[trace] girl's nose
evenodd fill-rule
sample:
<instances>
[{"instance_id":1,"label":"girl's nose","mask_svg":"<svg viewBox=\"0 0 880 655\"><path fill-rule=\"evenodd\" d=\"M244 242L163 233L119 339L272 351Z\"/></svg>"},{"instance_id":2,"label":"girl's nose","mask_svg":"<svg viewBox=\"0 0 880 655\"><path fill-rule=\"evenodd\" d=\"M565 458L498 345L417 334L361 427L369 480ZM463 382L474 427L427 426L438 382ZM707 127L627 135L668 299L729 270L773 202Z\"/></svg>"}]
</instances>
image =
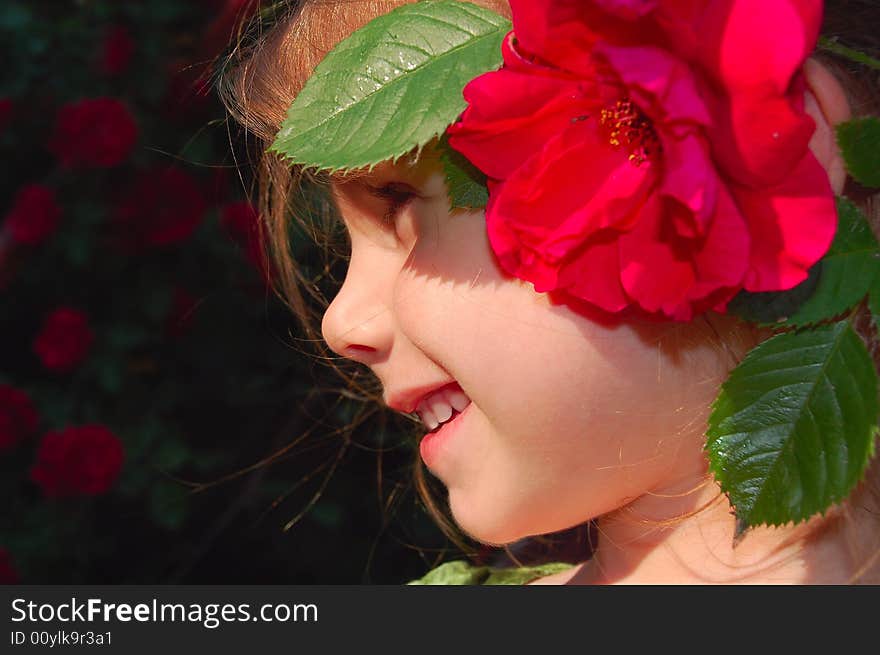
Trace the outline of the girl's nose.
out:
<instances>
[{"instance_id":1,"label":"girl's nose","mask_svg":"<svg viewBox=\"0 0 880 655\"><path fill-rule=\"evenodd\" d=\"M322 334L329 347L339 355L371 366L389 355L393 338L393 317L390 308L390 296L382 290L388 291L376 269L371 276L368 271L360 271L353 257L343 286L325 312L322 322Z\"/></svg>"}]
</instances>

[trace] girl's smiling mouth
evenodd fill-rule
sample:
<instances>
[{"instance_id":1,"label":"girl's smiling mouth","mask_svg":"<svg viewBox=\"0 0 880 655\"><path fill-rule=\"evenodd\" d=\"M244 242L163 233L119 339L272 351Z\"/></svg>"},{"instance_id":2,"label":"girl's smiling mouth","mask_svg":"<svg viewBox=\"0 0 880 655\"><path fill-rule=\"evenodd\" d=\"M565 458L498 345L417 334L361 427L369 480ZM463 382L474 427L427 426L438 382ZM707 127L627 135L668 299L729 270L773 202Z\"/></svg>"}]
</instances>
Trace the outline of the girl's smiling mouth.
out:
<instances>
[{"instance_id":1,"label":"girl's smiling mouth","mask_svg":"<svg viewBox=\"0 0 880 655\"><path fill-rule=\"evenodd\" d=\"M471 409L472 403L468 401L463 411L453 413L450 419L434 428L423 437L419 446L421 458L429 469L434 468L445 444L449 442L453 436L459 432Z\"/></svg>"},{"instance_id":2,"label":"girl's smiling mouth","mask_svg":"<svg viewBox=\"0 0 880 655\"><path fill-rule=\"evenodd\" d=\"M425 396L418 404L415 410L422 422L430 431L434 431L441 425L447 422L455 415L464 411L471 401L456 382L440 389Z\"/></svg>"}]
</instances>

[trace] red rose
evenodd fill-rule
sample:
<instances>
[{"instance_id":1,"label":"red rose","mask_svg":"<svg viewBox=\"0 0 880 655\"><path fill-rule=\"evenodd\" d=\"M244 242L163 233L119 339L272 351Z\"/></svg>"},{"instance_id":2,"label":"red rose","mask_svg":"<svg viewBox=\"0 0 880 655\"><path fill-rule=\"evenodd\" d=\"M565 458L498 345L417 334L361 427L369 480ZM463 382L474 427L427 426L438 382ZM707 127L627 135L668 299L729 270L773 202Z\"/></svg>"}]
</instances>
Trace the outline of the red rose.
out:
<instances>
[{"instance_id":1,"label":"red rose","mask_svg":"<svg viewBox=\"0 0 880 655\"><path fill-rule=\"evenodd\" d=\"M121 470L124 458L124 450L121 440L103 425L86 425L78 427L69 427L63 431L46 433L38 449L36 462L30 471L31 479L41 487L47 497L59 497L83 495L95 495L107 492L117 479Z\"/></svg>"},{"instance_id":2,"label":"red rose","mask_svg":"<svg viewBox=\"0 0 880 655\"><path fill-rule=\"evenodd\" d=\"M14 107L11 99L7 98L0 98L0 134L2 134L11 122L13 114Z\"/></svg>"},{"instance_id":3,"label":"red rose","mask_svg":"<svg viewBox=\"0 0 880 655\"><path fill-rule=\"evenodd\" d=\"M504 68L475 78L463 91L469 106L449 132L449 142L487 174L490 197L486 212L488 238L501 266L510 274L533 283L536 291L556 293L561 300L586 301L611 313L633 308L684 321L706 310L725 311L727 303L739 290L770 291L789 289L806 278L808 269L825 254L836 230L835 199L826 173L807 146L816 125L805 110L803 63L815 45L821 21L820 0L701 0L511 0L514 32L503 43Z\"/></svg>"},{"instance_id":4,"label":"red rose","mask_svg":"<svg viewBox=\"0 0 880 655\"><path fill-rule=\"evenodd\" d=\"M266 254L261 244L259 232L259 215L255 208L248 202L237 202L228 204L222 209L221 222L228 233L244 252L247 259L261 275L265 281L269 282L269 268Z\"/></svg>"},{"instance_id":5,"label":"red rose","mask_svg":"<svg viewBox=\"0 0 880 655\"><path fill-rule=\"evenodd\" d=\"M113 26L107 30L102 44L99 62L99 68L102 73L108 76L114 76L123 73L127 68L134 53L135 45L128 29L122 26Z\"/></svg>"},{"instance_id":6,"label":"red rose","mask_svg":"<svg viewBox=\"0 0 880 655\"><path fill-rule=\"evenodd\" d=\"M20 583L20 577L14 566L9 551L5 548L0 547L0 584L5 585L15 585Z\"/></svg>"},{"instance_id":7,"label":"red rose","mask_svg":"<svg viewBox=\"0 0 880 655\"><path fill-rule=\"evenodd\" d=\"M71 308L63 307L54 311L46 320L40 332L34 340L34 349L46 368L55 372L67 372L73 369L86 358L94 340L94 335L89 325L88 317L84 313Z\"/></svg>"},{"instance_id":8,"label":"red rose","mask_svg":"<svg viewBox=\"0 0 880 655\"><path fill-rule=\"evenodd\" d=\"M8 450L32 435L36 431L39 418L38 414L30 398L23 392L9 385L0 385L0 451Z\"/></svg>"},{"instance_id":9,"label":"red rose","mask_svg":"<svg viewBox=\"0 0 880 655\"><path fill-rule=\"evenodd\" d=\"M61 210L57 203L54 191L47 187L37 184L31 184L20 189L16 196L12 207L6 217L4 223L12 241L20 244L31 245L36 245L42 242L55 232L61 214Z\"/></svg>"},{"instance_id":10,"label":"red rose","mask_svg":"<svg viewBox=\"0 0 880 655\"><path fill-rule=\"evenodd\" d=\"M146 247L173 244L189 238L201 222L207 207L207 202L198 184L190 175L175 167L165 167L146 171L141 174L125 192L115 207L112 218L120 245L127 250L139 250Z\"/></svg>"},{"instance_id":11,"label":"red rose","mask_svg":"<svg viewBox=\"0 0 880 655\"><path fill-rule=\"evenodd\" d=\"M62 165L70 167L78 166L103 168L115 166L125 160L132 150L137 140L138 130L133 118L124 104L115 98L99 97L67 104L59 110L53 134L48 147L58 158Z\"/></svg>"}]
</instances>

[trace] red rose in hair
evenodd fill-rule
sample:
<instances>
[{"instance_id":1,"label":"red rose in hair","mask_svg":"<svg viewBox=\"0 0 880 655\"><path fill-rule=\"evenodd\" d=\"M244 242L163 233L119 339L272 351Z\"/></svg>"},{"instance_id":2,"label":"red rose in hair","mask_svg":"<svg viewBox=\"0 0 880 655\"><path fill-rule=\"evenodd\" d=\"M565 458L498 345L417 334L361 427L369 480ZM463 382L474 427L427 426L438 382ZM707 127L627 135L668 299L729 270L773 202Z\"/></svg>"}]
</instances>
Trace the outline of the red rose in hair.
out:
<instances>
[{"instance_id":1,"label":"red rose in hair","mask_svg":"<svg viewBox=\"0 0 880 655\"><path fill-rule=\"evenodd\" d=\"M124 458L124 450L121 440L103 425L86 425L78 427L70 427L62 431L46 433L38 449L36 462L31 470L31 480L38 484L47 497L59 497L83 495L96 495L108 491L117 479L121 470Z\"/></svg>"},{"instance_id":2,"label":"red rose in hair","mask_svg":"<svg viewBox=\"0 0 880 655\"><path fill-rule=\"evenodd\" d=\"M34 349L45 367L52 371L61 373L71 371L86 358L94 340L94 335L89 325L88 317L79 311L65 306L54 311L46 320L40 332L34 340Z\"/></svg>"},{"instance_id":3,"label":"red rose in hair","mask_svg":"<svg viewBox=\"0 0 880 655\"><path fill-rule=\"evenodd\" d=\"M24 392L8 385L0 385L0 451L8 450L33 434L36 430L39 419L38 414L31 400Z\"/></svg>"},{"instance_id":4,"label":"red rose in hair","mask_svg":"<svg viewBox=\"0 0 880 655\"><path fill-rule=\"evenodd\" d=\"M138 130L133 118L124 104L115 98L99 97L67 104L59 110L53 134L48 147L58 158L62 165L70 167L78 166L103 168L115 166L126 159L136 143Z\"/></svg>"},{"instance_id":5,"label":"red rose in hair","mask_svg":"<svg viewBox=\"0 0 880 655\"><path fill-rule=\"evenodd\" d=\"M12 207L7 215L3 224L14 242L27 245L36 245L44 241L55 232L61 214L61 210L57 203L54 191L47 187L37 184L31 184L20 189L16 196Z\"/></svg>"},{"instance_id":6,"label":"red rose in hair","mask_svg":"<svg viewBox=\"0 0 880 655\"><path fill-rule=\"evenodd\" d=\"M10 98L0 98L0 134L2 134L11 122L14 107Z\"/></svg>"},{"instance_id":7,"label":"red rose in hair","mask_svg":"<svg viewBox=\"0 0 880 655\"><path fill-rule=\"evenodd\" d=\"M128 29L123 26L113 26L106 32L102 46L99 63L100 71L106 75L113 76L123 73L127 68L134 53L135 45Z\"/></svg>"},{"instance_id":8,"label":"red rose in hair","mask_svg":"<svg viewBox=\"0 0 880 655\"><path fill-rule=\"evenodd\" d=\"M244 252L247 259L259 272L265 281L269 281L269 267L265 252L261 245L259 234L259 215L255 208L248 202L234 202L226 205L222 210L221 223L230 235Z\"/></svg>"},{"instance_id":9,"label":"red rose in hair","mask_svg":"<svg viewBox=\"0 0 880 655\"><path fill-rule=\"evenodd\" d=\"M707 310L723 311L736 292L788 290L806 278L808 269L825 254L836 230L835 199L826 173L807 146L816 125L805 110L803 63L816 44L823 6L819 0L511 0L514 30L503 43L504 68L475 78L463 91L469 104L460 121L449 129L450 143L487 174L490 194L486 215L488 237L501 266L510 274L533 283L536 291L556 293L563 300L584 300L612 313L632 307L680 321Z\"/></svg>"},{"instance_id":10,"label":"red rose in hair","mask_svg":"<svg viewBox=\"0 0 880 655\"><path fill-rule=\"evenodd\" d=\"M5 548L0 547L0 585L15 585L20 583L20 576L14 567L12 561L9 551Z\"/></svg>"},{"instance_id":11,"label":"red rose in hair","mask_svg":"<svg viewBox=\"0 0 880 655\"><path fill-rule=\"evenodd\" d=\"M147 247L173 244L189 239L202 220L207 207L207 201L197 182L187 173L176 167L164 167L143 172L126 191L116 205L112 217L120 245L126 250L139 250Z\"/></svg>"}]
</instances>

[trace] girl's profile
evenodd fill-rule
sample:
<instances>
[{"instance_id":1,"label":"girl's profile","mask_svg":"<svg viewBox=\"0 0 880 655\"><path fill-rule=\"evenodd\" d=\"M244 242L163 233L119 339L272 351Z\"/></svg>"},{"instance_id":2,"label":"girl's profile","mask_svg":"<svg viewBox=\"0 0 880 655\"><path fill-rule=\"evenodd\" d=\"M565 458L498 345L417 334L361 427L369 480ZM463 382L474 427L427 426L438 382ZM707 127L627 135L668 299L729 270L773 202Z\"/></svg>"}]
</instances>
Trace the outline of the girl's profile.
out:
<instances>
[{"instance_id":1,"label":"girl's profile","mask_svg":"<svg viewBox=\"0 0 880 655\"><path fill-rule=\"evenodd\" d=\"M319 333L334 356L367 367L381 386L380 403L418 424L420 474L437 479L448 494L438 501L462 532L481 543L503 545L593 522L597 538L589 558L573 566L549 566L515 580L536 584L757 583L833 584L880 581L879 470L871 458L877 423L876 382L848 386L875 341L865 290L842 309L823 295L844 258L857 251L842 238L852 212L877 214L868 185L852 179L839 126L877 113L876 76L817 47L819 32L843 24L865 31L880 24L880 11L861 4L792 0L703 0L699 2L587 0L436 2L308 0L289 3L253 43L241 47L227 69L223 95L233 116L262 141L265 153L259 165L264 238L275 256L288 299L309 330L308 287L300 286L287 241L290 221L303 219L317 235L321 225L302 210L303 188L321 188L344 226L349 251L346 278L322 314ZM397 16L411 4L414 12L466 12L499 27L498 64L464 86L465 111L451 117L444 138L417 143L407 152L362 166L320 164L319 157L357 148L358 136L345 133L331 143L319 126L336 120L348 88L335 94L319 85L354 33L369 42L371 20ZM383 73L365 58L360 85L375 84L373 103L361 129L381 142L409 129L403 109L383 99ZM449 154L466 158L487 194L485 202L450 202ZM805 288L810 298L772 318L749 318L742 305ZM295 159L288 119L317 124L311 155ZM477 580L461 561L423 581ZM327 115L295 113L305 94L325 100ZM400 61L382 54L391 76L407 73L403 45ZM796 369L806 377L769 387Z\"/></svg>"}]
</instances>

